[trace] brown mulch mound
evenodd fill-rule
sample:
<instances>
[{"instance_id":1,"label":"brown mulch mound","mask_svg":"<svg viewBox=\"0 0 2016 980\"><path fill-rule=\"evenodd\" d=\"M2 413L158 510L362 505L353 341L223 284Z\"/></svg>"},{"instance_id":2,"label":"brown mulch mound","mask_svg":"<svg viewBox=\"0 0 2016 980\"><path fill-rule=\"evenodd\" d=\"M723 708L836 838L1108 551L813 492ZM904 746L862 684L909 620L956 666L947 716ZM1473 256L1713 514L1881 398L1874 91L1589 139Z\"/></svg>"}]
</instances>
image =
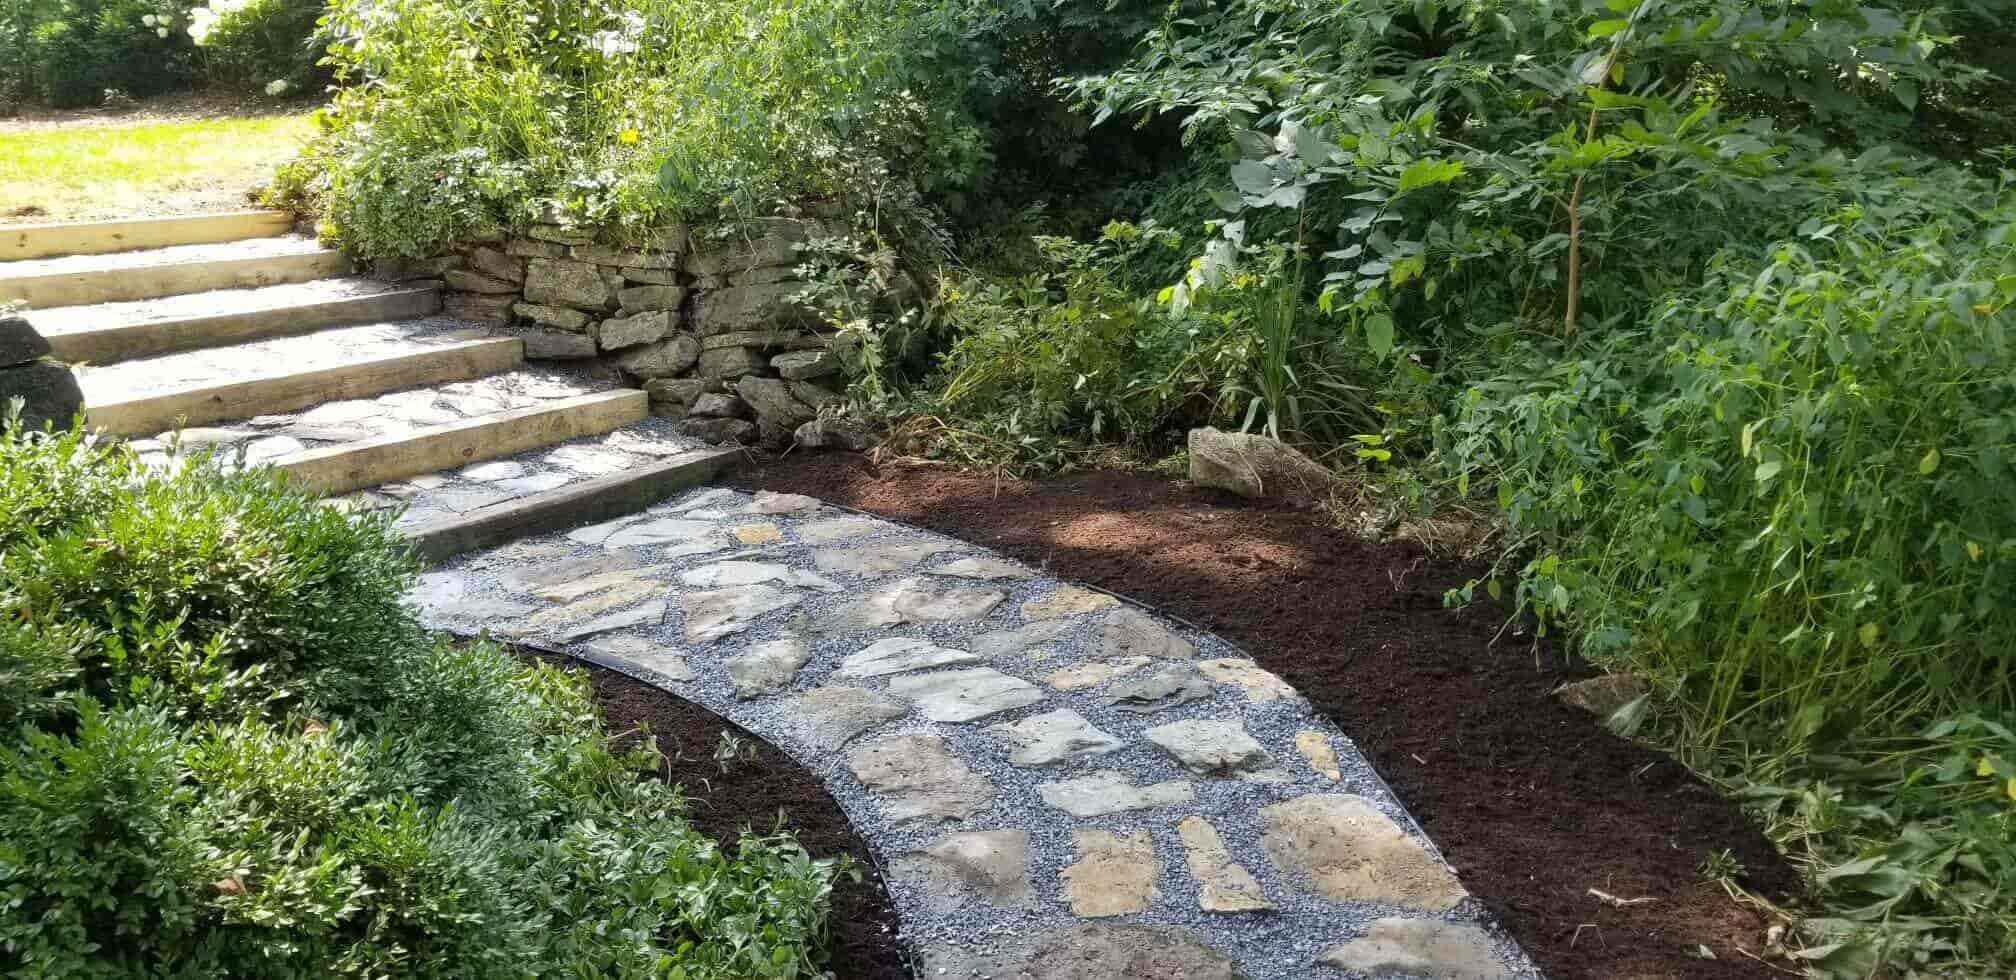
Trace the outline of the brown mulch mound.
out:
<instances>
[{"instance_id":1,"label":"brown mulch mound","mask_svg":"<svg viewBox=\"0 0 2016 980\"><path fill-rule=\"evenodd\" d=\"M1486 603L1448 610L1442 596L1481 571L1473 564L1429 557L1414 544L1371 544L1310 513L1262 505L1148 475L1101 470L1042 481L1020 481L935 466L872 463L857 455L796 456L745 470L737 481L752 488L803 493L972 541L1076 580L1125 594L1232 640L1292 684L1355 739L1477 895L1551 977L1595 979L1777 977L1789 972L1757 961L1769 923L1699 874L1706 857L1727 848L1743 864L1747 889L1780 900L1797 892L1797 873L1733 804L1658 752L1611 735L1591 717L1550 696L1559 684L1594 672L1553 644L1505 630L1505 612ZM1620 899L1654 898L1619 908L1589 894L1593 888Z\"/></svg>"},{"instance_id":2,"label":"brown mulch mound","mask_svg":"<svg viewBox=\"0 0 2016 980\"><path fill-rule=\"evenodd\" d=\"M898 920L867 849L818 779L779 750L709 710L620 673L565 658L552 658L587 671L608 729L622 740L653 735L664 761L659 775L682 788L690 803L689 817L696 828L731 849L744 828L763 834L777 830L780 813L786 820L783 826L816 858L850 855L861 872L861 881L841 880L834 888L829 922L831 933L829 969L841 980L911 980L912 976L899 944ZM739 741L736 756L725 768L713 758L724 731ZM526 656L548 656L524 650Z\"/></svg>"}]
</instances>

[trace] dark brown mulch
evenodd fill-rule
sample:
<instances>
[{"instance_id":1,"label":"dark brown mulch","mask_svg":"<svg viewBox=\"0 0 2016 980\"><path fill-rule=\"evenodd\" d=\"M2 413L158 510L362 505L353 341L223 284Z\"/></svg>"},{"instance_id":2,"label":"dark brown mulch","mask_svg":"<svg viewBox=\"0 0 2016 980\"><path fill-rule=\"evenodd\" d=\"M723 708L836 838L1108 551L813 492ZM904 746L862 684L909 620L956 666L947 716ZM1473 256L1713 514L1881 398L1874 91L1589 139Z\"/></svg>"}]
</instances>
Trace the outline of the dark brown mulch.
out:
<instances>
[{"instance_id":1,"label":"dark brown mulch","mask_svg":"<svg viewBox=\"0 0 2016 980\"><path fill-rule=\"evenodd\" d=\"M861 882L843 881L835 886L831 914L830 971L840 980L911 980L912 974L899 947L898 919L865 847L817 778L776 748L704 708L625 675L562 657L550 658L588 671L608 728L622 739L653 735L665 760L659 775L684 789L691 805L690 817L695 827L730 848L745 827L764 834L775 830L780 812L787 818L784 825L814 857L852 856L861 872ZM735 759L724 769L713 757L725 731L741 741Z\"/></svg>"},{"instance_id":2,"label":"dark brown mulch","mask_svg":"<svg viewBox=\"0 0 2016 980\"><path fill-rule=\"evenodd\" d=\"M980 543L1055 573L1131 596L1237 643L1300 690L1356 740L1459 871L1466 884L1554 979L1721 978L1783 975L1742 952L1759 953L1768 924L1697 871L1710 854L1728 848L1747 869L1746 887L1777 899L1795 893L1797 874L1735 806L1660 753L1614 736L1549 694L1560 683L1592 672L1551 645L1501 632L1505 613L1485 605L1447 610L1443 592L1478 573L1474 565L1430 558L1412 544L1369 544L1309 513L1245 503L1227 495L1141 474L1101 471L1042 481L1016 481L948 468L871 462L855 455L795 456L747 470L738 479L747 486L815 496ZM1589 894L1592 888L1623 899L1655 898L1619 909ZM1704 944L1717 958L1704 961L1692 952Z\"/></svg>"}]
</instances>

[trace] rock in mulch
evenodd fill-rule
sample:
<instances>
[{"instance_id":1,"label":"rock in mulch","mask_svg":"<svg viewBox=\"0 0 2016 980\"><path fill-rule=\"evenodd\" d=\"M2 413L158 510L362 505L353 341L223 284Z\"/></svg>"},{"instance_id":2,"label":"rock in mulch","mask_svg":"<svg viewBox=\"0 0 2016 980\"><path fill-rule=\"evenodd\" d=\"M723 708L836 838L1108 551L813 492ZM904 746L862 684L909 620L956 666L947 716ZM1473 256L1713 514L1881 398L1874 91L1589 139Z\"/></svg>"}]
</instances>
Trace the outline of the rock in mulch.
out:
<instances>
[{"instance_id":1,"label":"rock in mulch","mask_svg":"<svg viewBox=\"0 0 2016 980\"><path fill-rule=\"evenodd\" d=\"M1189 431L1190 481L1200 486L1223 489L1251 499L1268 498L1300 503L1320 501L1328 495L1338 480L1328 469L1279 440L1249 433L1231 433L1208 427Z\"/></svg>"}]
</instances>

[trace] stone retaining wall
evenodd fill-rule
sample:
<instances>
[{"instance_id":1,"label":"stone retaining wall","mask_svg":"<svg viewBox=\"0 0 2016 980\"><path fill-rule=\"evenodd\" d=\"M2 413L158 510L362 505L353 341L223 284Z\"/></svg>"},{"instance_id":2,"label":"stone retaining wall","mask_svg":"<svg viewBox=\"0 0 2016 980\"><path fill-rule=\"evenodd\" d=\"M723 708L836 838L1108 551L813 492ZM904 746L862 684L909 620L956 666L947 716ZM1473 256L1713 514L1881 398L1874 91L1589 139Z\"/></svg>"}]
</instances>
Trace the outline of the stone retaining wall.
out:
<instances>
[{"instance_id":1,"label":"stone retaining wall","mask_svg":"<svg viewBox=\"0 0 2016 980\"><path fill-rule=\"evenodd\" d=\"M462 319L517 328L528 358L538 360L601 359L649 393L655 413L680 419L683 433L707 442L862 449L874 440L864 425L832 415L842 402L838 337L803 300L809 285L799 274L807 241L844 234L844 228L814 219L769 218L722 237L673 226L619 245L591 230L536 224L521 237L500 236L467 244L450 255L427 260L379 263L376 273L385 279L437 277L445 284L443 313Z\"/></svg>"}]
</instances>

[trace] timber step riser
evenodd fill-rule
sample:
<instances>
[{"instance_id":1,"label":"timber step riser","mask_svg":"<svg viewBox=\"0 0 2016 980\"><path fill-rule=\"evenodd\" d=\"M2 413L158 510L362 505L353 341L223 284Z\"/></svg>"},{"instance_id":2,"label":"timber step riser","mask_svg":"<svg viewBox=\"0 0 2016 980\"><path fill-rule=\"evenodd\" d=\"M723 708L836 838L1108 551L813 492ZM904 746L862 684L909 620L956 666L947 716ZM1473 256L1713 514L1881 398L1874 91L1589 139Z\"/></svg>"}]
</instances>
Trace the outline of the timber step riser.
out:
<instances>
[{"instance_id":1,"label":"timber step riser","mask_svg":"<svg viewBox=\"0 0 2016 980\"><path fill-rule=\"evenodd\" d=\"M66 362L102 365L197 349L210 348L307 333L327 328L428 316L440 311L439 290L429 288L401 290L296 306L219 315L166 320L46 335L55 357Z\"/></svg>"},{"instance_id":2,"label":"timber step riser","mask_svg":"<svg viewBox=\"0 0 2016 980\"><path fill-rule=\"evenodd\" d=\"M367 397L407 388L473 379L514 369L522 363L522 343L514 338L455 342L418 351L352 362L329 368L162 393L120 402L89 404L86 409L87 423L116 435L149 436L176 428L297 411L327 402Z\"/></svg>"},{"instance_id":3,"label":"timber step riser","mask_svg":"<svg viewBox=\"0 0 2016 980\"><path fill-rule=\"evenodd\" d=\"M103 269L32 276L7 277L5 266L0 266L0 302L20 302L36 308L47 308L145 300L222 289L254 288L345 275L351 271L352 261L337 251L317 251L304 253Z\"/></svg>"},{"instance_id":4,"label":"timber step riser","mask_svg":"<svg viewBox=\"0 0 2016 980\"><path fill-rule=\"evenodd\" d=\"M251 211L151 219L17 226L0 229L0 261L41 259L78 255L92 255L194 244L211 244L282 235L292 228L295 216L285 211Z\"/></svg>"}]
</instances>

